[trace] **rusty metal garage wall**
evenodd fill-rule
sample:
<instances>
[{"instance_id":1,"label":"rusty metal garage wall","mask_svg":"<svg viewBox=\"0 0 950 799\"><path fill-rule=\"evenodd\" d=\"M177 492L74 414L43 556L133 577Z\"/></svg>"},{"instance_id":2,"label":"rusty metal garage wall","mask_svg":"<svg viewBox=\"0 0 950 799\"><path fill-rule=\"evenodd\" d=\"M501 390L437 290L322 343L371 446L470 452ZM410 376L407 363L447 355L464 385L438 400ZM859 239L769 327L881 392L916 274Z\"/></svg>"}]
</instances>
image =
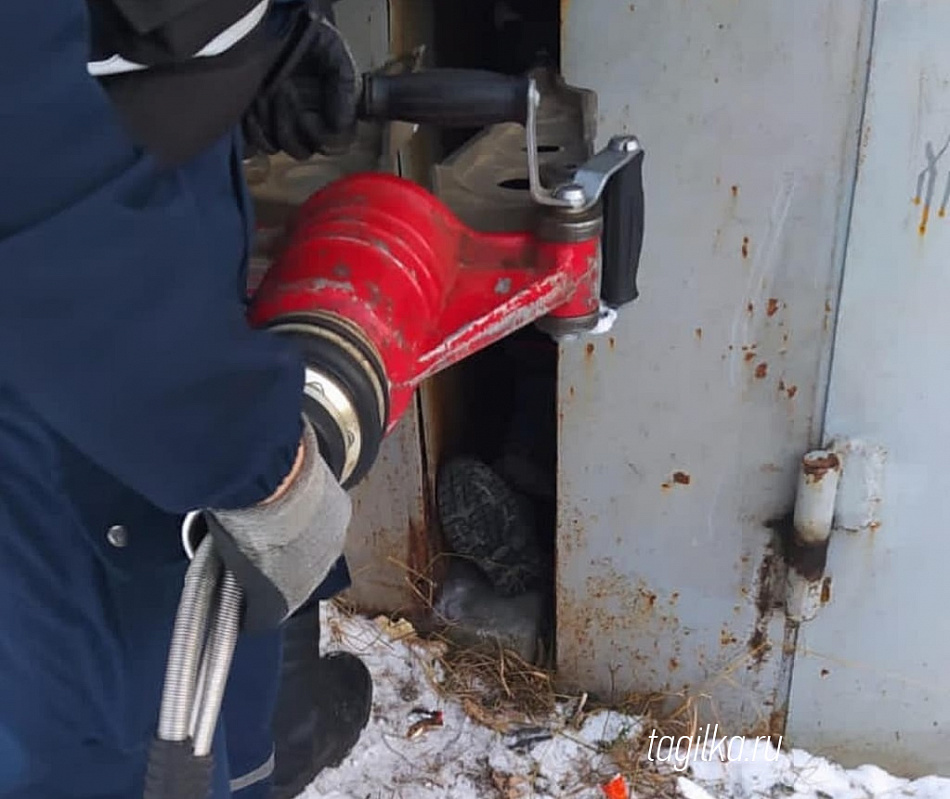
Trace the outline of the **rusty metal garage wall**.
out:
<instances>
[{"instance_id":1,"label":"rusty metal garage wall","mask_svg":"<svg viewBox=\"0 0 950 799\"><path fill-rule=\"evenodd\" d=\"M785 642L784 616L771 597L777 572L768 522L789 511L794 497L796 463L820 430L838 282L852 189L867 66L872 3L861 0L635 0L576 0L563 4L563 62L567 79L600 93L599 140L623 130L639 134L647 151L645 172L648 217L639 302L624 311L612 334L563 345L560 379L560 500L558 580L558 660L563 681L617 696L626 691L705 694L704 715L740 731L782 727L794 641Z\"/></svg>"},{"instance_id":2,"label":"rusty metal garage wall","mask_svg":"<svg viewBox=\"0 0 950 799\"><path fill-rule=\"evenodd\" d=\"M829 604L799 634L787 732L796 743L850 765L873 762L895 773L913 777L936 773L950 777L950 621L945 611L950 540L945 529L950 480L947 464L947 395L950 354L950 219L946 218L950 195L950 5L941 0L891 0L879 2L860 162L836 336L826 426L828 438L845 440L844 471L859 491L839 493L828 563Z\"/></svg>"}]
</instances>

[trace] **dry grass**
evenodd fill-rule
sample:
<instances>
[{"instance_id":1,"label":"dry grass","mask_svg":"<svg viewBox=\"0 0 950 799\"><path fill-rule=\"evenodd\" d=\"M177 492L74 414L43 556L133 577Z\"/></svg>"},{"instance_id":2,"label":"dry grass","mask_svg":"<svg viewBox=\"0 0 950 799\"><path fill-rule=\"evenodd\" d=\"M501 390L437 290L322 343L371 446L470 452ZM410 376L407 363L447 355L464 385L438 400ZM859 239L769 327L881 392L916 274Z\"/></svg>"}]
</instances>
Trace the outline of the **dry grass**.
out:
<instances>
[{"instance_id":1,"label":"dry grass","mask_svg":"<svg viewBox=\"0 0 950 799\"><path fill-rule=\"evenodd\" d=\"M623 773L637 797L677 798L675 775L647 759L649 731L656 730L659 735L696 736L699 726L695 700L684 700L671 712L664 710L676 698L667 696L629 697L619 704L610 705L593 700L586 694L570 695L557 692L554 671L527 662L517 654L499 647L493 649L461 647L445 636L420 632L406 619L376 619L380 630L399 639L421 639L436 644L429 651L433 658L423 662L430 683L447 701L456 701L475 723L505 735L532 725L546 728L552 736L564 736L591 750L590 767L578 775L579 788L599 786L616 773ZM591 714L607 709L638 718L647 734L624 735L595 747L576 737L575 733ZM506 799L519 799L530 796L531 775L486 774L486 795ZM362 615L351 605L335 599L335 604L343 614ZM553 715L559 704L565 712ZM332 636L342 643L342 636L331 632Z\"/></svg>"},{"instance_id":2,"label":"dry grass","mask_svg":"<svg viewBox=\"0 0 950 799\"><path fill-rule=\"evenodd\" d=\"M550 669L528 662L517 653L490 642L478 647L462 647L452 638L449 625L442 620L434 606L436 584L428 575L434 572L435 562L428 564L423 573L407 565L390 557L391 562L403 570L421 616L439 621L438 626L429 624L424 632L426 638L437 640L442 644L438 664L442 677L431 681L444 697L457 699L474 721L502 733L516 724L530 722L547 717L555 710L559 697L554 690L554 675Z\"/></svg>"},{"instance_id":3,"label":"dry grass","mask_svg":"<svg viewBox=\"0 0 950 799\"><path fill-rule=\"evenodd\" d=\"M474 719L494 729L502 730L513 723L531 722L549 716L555 709L558 698L554 690L553 675L527 662L515 653L499 647L495 650L463 648L448 642L440 662L444 674L437 687L445 696L457 699Z\"/></svg>"},{"instance_id":4,"label":"dry grass","mask_svg":"<svg viewBox=\"0 0 950 799\"><path fill-rule=\"evenodd\" d=\"M615 703L600 702L587 696L558 693L553 667L529 663L515 653L498 646L463 647L430 624L412 626L405 618L418 622L421 618L436 616L433 605L436 587L432 579L400 562L415 600L416 612L403 615L393 629L411 629L413 635L439 644L428 676L432 685L447 699L457 701L474 722L504 735L531 723L547 726L552 735L564 735L585 746L590 746L572 735L595 711L610 710L638 719L641 727L593 750L588 785L602 784L608 770L625 775L636 797L679 798L675 774L669 765L649 759L650 733L680 741L685 737L699 743L701 736L700 718L718 718L710 696L702 691L720 680L733 681L733 673L748 661L744 657L726 666L721 673L711 676L696 694L632 694ZM492 785L498 797L519 796L519 788L506 775L502 783ZM359 614L358 608L336 601L344 612ZM569 710L552 724L552 715L559 706ZM593 766L598 756L610 762Z\"/></svg>"}]
</instances>

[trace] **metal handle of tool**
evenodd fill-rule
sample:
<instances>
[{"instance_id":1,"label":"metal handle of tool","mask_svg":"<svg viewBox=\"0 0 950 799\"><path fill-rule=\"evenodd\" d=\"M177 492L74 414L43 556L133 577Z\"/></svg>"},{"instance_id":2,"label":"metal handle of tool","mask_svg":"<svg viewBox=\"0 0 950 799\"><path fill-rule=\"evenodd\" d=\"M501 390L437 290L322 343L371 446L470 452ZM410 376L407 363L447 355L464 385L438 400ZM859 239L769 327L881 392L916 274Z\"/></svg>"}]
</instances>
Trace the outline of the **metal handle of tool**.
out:
<instances>
[{"instance_id":1,"label":"metal handle of tool","mask_svg":"<svg viewBox=\"0 0 950 799\"><path fill-rule=\"evenodd\" d=\"M527 77L505 75L482 70L441 68L412 73L393 75L370 74L364 76L361 115L367 120L397 121L457 128L478 128L507 122L526 123L528 116L529 93L531 82Z\"/></svg>"},{"instance_id":2,"label":"metal handle of tool","mask_svg":"<svg viewBox=\"0 0 950 799\"><path fill-rule=\"evenodd\" d=\"M607 307L615 309L634 301L639 295L637 279L644 234L645 217L643 175L644 150L638 149L632 160L624 166L609 179L602 197L604 225L602 237L602 268L601 299Z\"/></svg>"},{"instance_id":3,"label":"metal handle of tool","mask_svg":"<svg viewBox=\"0 0 950 799\"><path fill-rule=\"evenodd\" d=\"M201 514L188 515L183 525L185 548L192 560L187 572L170 645L157 734L150 747L143 799L207 799L211 793L213 767L212 744L240 626L243 593L232 573L224 569L208 535L196 547L191 535Z\"/></svg>"}]
</instances>

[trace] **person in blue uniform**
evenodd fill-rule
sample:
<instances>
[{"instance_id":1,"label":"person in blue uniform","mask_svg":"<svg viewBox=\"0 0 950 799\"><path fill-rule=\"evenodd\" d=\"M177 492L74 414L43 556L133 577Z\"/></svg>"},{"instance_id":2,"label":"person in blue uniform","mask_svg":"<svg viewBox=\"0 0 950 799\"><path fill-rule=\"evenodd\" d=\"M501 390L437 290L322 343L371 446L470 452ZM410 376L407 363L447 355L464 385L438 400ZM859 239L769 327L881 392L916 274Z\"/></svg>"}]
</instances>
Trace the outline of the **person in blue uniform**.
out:
<instances>
[{"instance_id":1,"label":"person in blue uniform","mask_svg":"<svg viewBox=\"0 0 950 799\"><path fill-rule=\"evenodd\" d=\"M0 517L0 799L131 799L142 796L149 744L155 733L170 633L187 563L179 539L180 521L189 510L206 509L219 531L250 564L270 535L313 546L315 569L298 574L294 563L278 563L247 592L247 625L239 642L215 746L214 799L289 796L353 745L369 713L368 675L358 663L318 658L315 641L317 603L346 586L348 577L340 555L349 513L348 499L327 469L302 410L303 366L297 353L277 337L247 326L243 291L253 215L241 172L246 137L262 149L314 152L325 141L344 147L353 116L347 68L331 67L332 86L315 81L313 70L347 50L344 43L311 37L297 68L274 71L276 44L292 29L293 17L268 2L180 0L45 0L0 4Z\"/></svg>"}]
</instances>

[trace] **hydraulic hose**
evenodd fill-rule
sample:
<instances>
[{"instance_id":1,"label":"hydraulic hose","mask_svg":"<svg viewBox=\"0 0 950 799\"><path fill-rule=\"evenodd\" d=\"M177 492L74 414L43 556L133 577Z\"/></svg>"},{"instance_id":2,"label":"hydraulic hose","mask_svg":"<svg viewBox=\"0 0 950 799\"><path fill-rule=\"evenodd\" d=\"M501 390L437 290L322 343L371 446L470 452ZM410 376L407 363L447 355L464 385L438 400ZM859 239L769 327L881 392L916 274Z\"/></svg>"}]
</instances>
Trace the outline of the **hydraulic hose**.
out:
<instances>
[{"instance_id":1,"label":"hydraulic hose","mask_svg":"<svg viewBox=\"0 0 950 799\"><path fill-rule=\"evenodd\" d=\"M196 759L210 755L220 710L223 699L240 626L240 617L243 598L243 593L232 572L225 570L220 586L220 591L206 646L208 655L193 739L193 752Z\"/></svg>"},{"instance_id":2,"label":"hydraulic hose","mask_svg":"<svg viewBox=\"0 0 950 799\"><path fill-rule=\"evenodd\" d=\"M223 565L214 550L211 536L206 536L197 548L186 574L170 645L157 732L150 748L145 780L144 799L206 799L210 791L213 763L210 753L197 757L192 746L192 724L196 716L194 707L199 696L199 666L205 659L202 654L213 639L207 634L212 611L216 622L221 616L220 602ZM202 679L201 683L208 684L210 680Z\"/></svg>"},{"instance_id":3,"label":"hydraulic hose","mask_svg":"<svg viewBox=\"0 0 950 799\"><path fill-rule=\"evenodd\" d=\"M182 595L177 613L169 652L158 725L158 738L165 741L182 742L189 738L191 717L196 693L197 675L211 608L222 567L209 535L201 542L186 573Z\"/></svg>"}]
</instances>

